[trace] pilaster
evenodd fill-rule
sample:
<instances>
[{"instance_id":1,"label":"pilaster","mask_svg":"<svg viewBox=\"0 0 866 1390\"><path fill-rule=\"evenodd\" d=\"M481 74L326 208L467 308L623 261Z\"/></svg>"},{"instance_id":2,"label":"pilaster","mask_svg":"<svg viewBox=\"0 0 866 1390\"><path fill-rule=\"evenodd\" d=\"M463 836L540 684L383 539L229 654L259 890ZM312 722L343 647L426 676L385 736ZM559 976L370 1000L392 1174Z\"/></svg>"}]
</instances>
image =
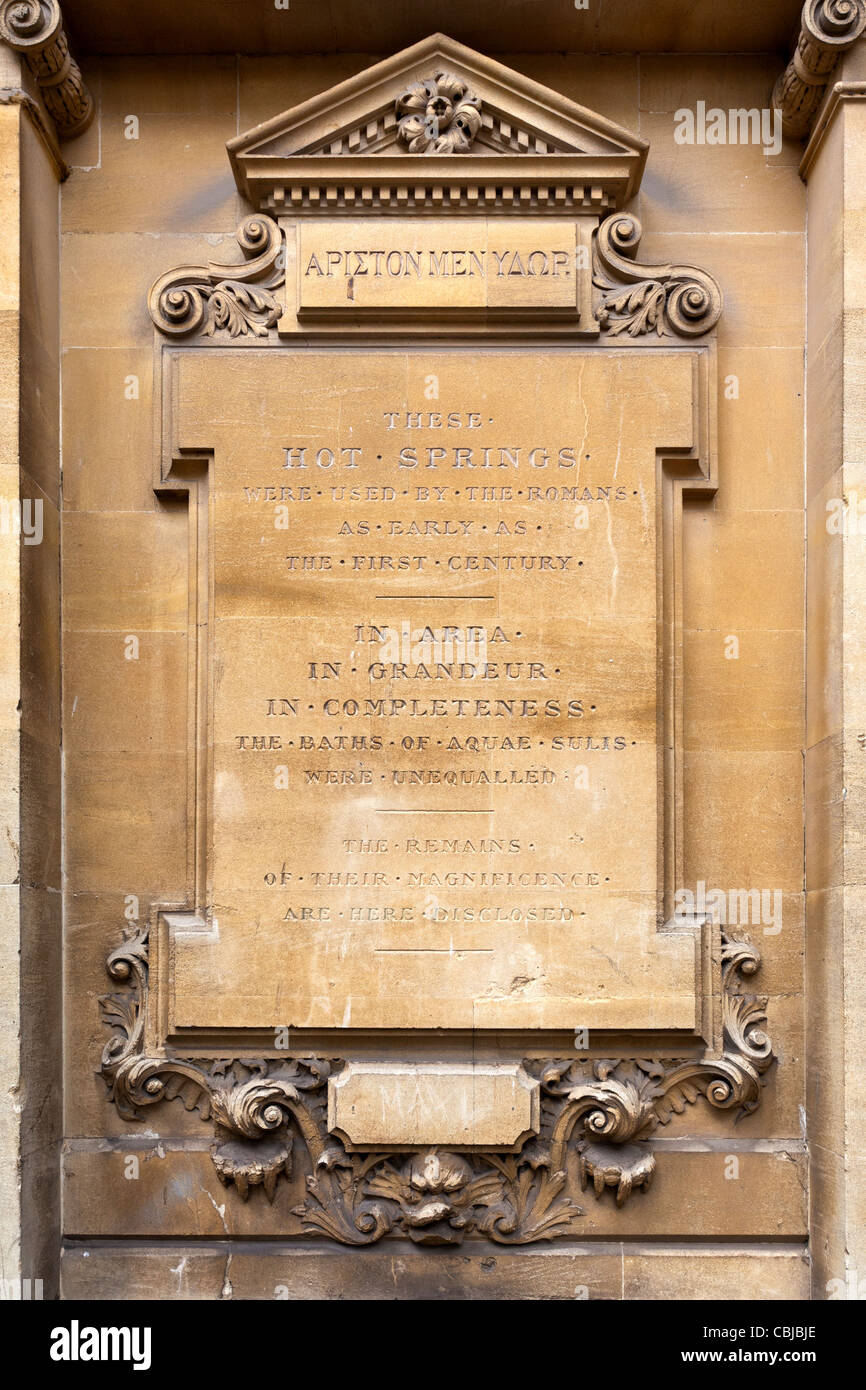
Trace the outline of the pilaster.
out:
<instances>
[{"instance_id":1,"label":"pilaster","mask_svg":"<svg viewBox=\"0 0 866 1390\"><path fill-rule=\"evenodd\" d=\"M802 171L808 185L807 518L808 527L806 820L808 1057L807 1062L807 1121L811 1159L811 1219L814 1298L861 1296L866 1268L866 1120L863 1048L866 1032L866 541L866 82L866 46L861 42L847 52L833 75L804 155Z\"/></svg>"}]
</instances>

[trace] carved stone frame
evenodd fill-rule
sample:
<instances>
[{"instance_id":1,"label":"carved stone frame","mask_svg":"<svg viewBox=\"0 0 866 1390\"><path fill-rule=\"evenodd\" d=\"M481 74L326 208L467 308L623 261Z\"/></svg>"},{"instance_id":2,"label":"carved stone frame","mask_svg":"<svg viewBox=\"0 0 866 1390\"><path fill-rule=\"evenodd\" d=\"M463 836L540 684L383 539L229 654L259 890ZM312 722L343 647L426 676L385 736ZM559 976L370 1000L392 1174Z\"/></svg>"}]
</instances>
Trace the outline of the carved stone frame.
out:
<instances>
[{"instance_id":1,"label":"carved stone frame","mask_svg":"<svg viewBox=\"0 0 866 1390\"><path fill-rule=\"evenodd\" d=\"M711 276L691 266L638 264L640 225L634 216L614 211L636 189L646 152L625 132L440 36L434 37L229 145L240 187L260 206L237 231L242 262L181 267L162 276L151 289L149 307L157 332L157 489L189 495L193 655L189 701L194 753L190 781L189 901L153 907L147 927L134 929L108 957L107 971L118 988L102 1002L111 1033L101 1065L111 1098L127 1120L161 1100L179 1098L215 1125L211 1151L218 1175L244 1198L260 1185L269 1199L291 1167L294 1141L301 1139L309 1168L307 1201L297 1211L306 1227L344 1243L363 1246L393 1231L421 1244L454 1244L471 1232L508 1245L570 1233L581 1210L570 1194L569 1168L599 1196L614 1187L617 1206L650 1181L656 1164L649 1137L701 1094L718 1110L754 1111L774 1056L764 1025L765 1001L742 988L759 968L760 956L745 938L701 917L693 925L703 936L705 1018L683 1055L665 1038L622 1038L615 1054L526 1055L521 1066L542 1094L536 1131L508 1153L441 1148L354 1151L336 1135L326 1113L326 1087L346 1066L329 1048L294 1049L289 1057L229 1041L225 1047L203 1040L193 1053L170 1034L162 972L173 927L206 929L207 749L201 594L206 594L207 458L180 453L167 432L175 353L209 346L278 347L298 332L309 342L360 342L371 332L352 324L297 325L285 269L297 219L355 211L355 184L363 207L383 213L441 214L437 180L450 187L454 215L555 210L565 162L570 173L566 201L589 254L578 293L579 320L567 329L547 323L456 326L457 341L554 335L578 345L684 348L694 355L700 457L665 455L659 462L665 524L678 556L683 494L714 491L714 329L723 303ZM465 109L466 93L497 94L490 125L469 123L502 143L504 128L517 147L469 160L467 153L383 154L413 91L446 63L459 72L456 110ZM661 605L668 698L664 709L665 909L670 918L675 887L682 883L682 773L674 753L682 690L680 584L666 569ZM404 323L378 327L372 337L424 335L424 324L409 315ZM604 158L579 142L608 144ZM295 152L272 151L291 135ZM381 94L386 90L396 118L390 121Z\"/></svg>"}]
</instances>

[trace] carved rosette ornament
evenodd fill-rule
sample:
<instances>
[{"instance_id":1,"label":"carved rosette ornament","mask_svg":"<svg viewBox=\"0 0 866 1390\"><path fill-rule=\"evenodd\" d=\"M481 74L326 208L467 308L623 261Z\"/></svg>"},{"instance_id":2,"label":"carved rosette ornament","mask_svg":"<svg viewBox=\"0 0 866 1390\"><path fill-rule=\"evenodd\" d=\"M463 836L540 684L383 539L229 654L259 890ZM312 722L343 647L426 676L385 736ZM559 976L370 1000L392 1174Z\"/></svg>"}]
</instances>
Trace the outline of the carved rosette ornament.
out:
<instances>
[{"instance_id":1,"label":"carved rosette ornament","mask_svg":"<svg viewBox=\"0 0 866 1390\"><path fill-rule=\"evenodd\" d=\"M222 332L233 338L241 336L266 337L279 318L283 307L275 293L285 282L282 236L277 223L263 214L248 216L234 235L246 259L240 264L209 263L205 266L186 266L177 268L160 277L152 287L148 299L149 311L155 325L162 333L180 336L200 331L205 338Z\"/></svg>"},{"instance_id":2,"label":"carved rosette ornament","mask_svg":"<svg viewBox=\"0 0 866 1390\"><path fill-rule=\"evenodd\" d=\"M602 292L597 317L602 329L612 336L626 334L631 337L652 333L691 337L701 336L715 327L722 310L722 293L716 281L707 273L693 266L668 264L650 265L636 263L634 259L642 234L641 224L634 215L615 214L600 224L593 243L593 285Z\"/></svg>"},{"instance_id":3,"label":"carved rosette ornament","mask_svg":"<svg viewBox=\"0 0 866 1390\"><path fill-rule=\"evenodd\" d=\"M113 1032L103 1051L102 1074L122 1118L135 1121L150 1104L177 1098L215 1125L211 1156L220 1179L246 1200L255 1186L272 1202L280 1177L290 1178L298 1139L303 1148L307 1198L293 1210L306 1229L353 1246L368 1245L391 1233L422 1245L456 1245L471 1233L501 1244L523 1244L573 1233L582 1211L568 1189L593 1187L597 1199L614 1188L616 1206L622 1206L636 1187L646 1191L656 1170L650 1135L702 1095L714 1108L749 1113L758 1106L765 1075L775 1059L764 1025L766 1000L740 991L740 984L758 971L761 956L742 933L722 934L722 1048L720 1054L686 1059L575 1059L523 1063L542 1085L541 1131L516 1154L457 1153L435 1147L406 1153L350 1153L327 1128L327 1080L343 1063L316 1058L201 1061L145 1054L144 1033L148 984L148 928L133 931L107 959L107 973L121 989L102 998L103 1018Z\"/></svg>"},{"instance_id":4,"label":"carved rosette ornament","mask_svg":"<svg viewBox=\"0 0 866 1390\"><path fill-rule=\"evenodd\" d=\"M832 74L841 53L852 46L866 31L866 0L806 0L802 11L800 31L795 51L785 71L776 82L772 98L772 106L781 110L784 134L796 139L803 139L810 131Z\"/></svg>"},{"instance_id":5,"label":"carved rosette ornament","mask_svg":"<svg viewBox=\"0 0 866 1390\"><path fill-rule=\"evenodd\" d=\"M398 119L397 133L401 141L407 145L410 153L445 155L465 153L470 149L481 125L481 101L467 86L463 80L454 74L440 70L431 78L413 83L397 98L395 108Z\"/></svg>"},{"instance_id":6,"label":"carved rosette ornament","mask_svg":"<svg viewBox=\"0 0 866 1390\"><path fill-rule=\"evenodd\" d=\"M88 126L94 114L94 107L78 66L70 52L58 0L3 0L0 4L0 37L14 50L22 54L39 88L46 107L61 138L70 138L82 133Z\"/></svg>"}]
</instances>

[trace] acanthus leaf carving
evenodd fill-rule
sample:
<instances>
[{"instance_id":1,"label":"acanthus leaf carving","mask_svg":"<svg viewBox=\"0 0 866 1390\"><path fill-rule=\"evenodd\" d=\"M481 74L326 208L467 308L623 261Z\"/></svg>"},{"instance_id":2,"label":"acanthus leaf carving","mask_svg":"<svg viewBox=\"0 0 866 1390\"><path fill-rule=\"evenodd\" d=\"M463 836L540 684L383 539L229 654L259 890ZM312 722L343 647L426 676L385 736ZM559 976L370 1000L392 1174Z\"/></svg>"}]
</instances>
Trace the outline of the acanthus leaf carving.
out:
<instances>
[{"instance_id":1,"label":"acanthus leaf carving","mask_svg":"<svg viewBox=\"0 0 866 1390\"><path fill-rule=\"evenodd\" d=\"M613 336L625 334L631 337L654 332L660 336L666 333L690 338L706 334L716 325L722 311L722 295L718 284L708 273L693 266L668 264L644 265L634 260L642 233L641 224L633 214L614 214L600 223L593 242L593 285L602 292L597 318L603 330Z\"/></svg>"},{"instance_id":2,"label":"acanthus leaf carving","mask_svg":"<svg viewBox=\"0 0 866 1390\"><path fill-rule=\"evenodd\" d=\"M294 1209L305 1224L347 1244L370 1244L392 1230L420 1245L456 1245L473 1232L500 1244L527 1244L569 1233L582 1210L571 1198L562 1195L567 1180L565 1171L548 1172L549 1160L530 1141L519 1155L464 1155L437 1148L407 1155L346 1155L341 1145L331 1146L319 1163L319 1170L306 1181L310 1200Z\"/></svg>"},{"instance_id":3,"label":"acanthus leaf carving","mask_svg":"<svg viewBox=\"0 0 866 1390\"><path fill-rule=\"evenodd\" d=\"M632 1059L623 1061L597 1060L592 1065L593 1079L587 1081L585 1063L550 1063L540 1074L546 1094L563 1099L553 1122L553 1157L560 1162L578 1120L583 1122L578 1144L581 1185L592 1179L598 1196L606 1186L617 1186L617 1205L622 1205L636 1184L646 1188L652 1179L656 1163L648 1141L658 1125L664 1125L703 1095L714 1108L751 1113L759 1104L764 1077L775 1059L770 1038L764 1029L766 999L737 992L737 976L748 978L760 968L760 954L744 934L725 931L722 938L722 1055L683 1060Z\"/></svg>"},{"instance_id":4,"label":"acanthus leaf carving","mask_svg":"<svg viewBox=\"0 0 866 1390\"><path fill-rule=\"evenodd\" d=\"M227 1187L233 1184L242 1200L246 1200L252 1187L261 1185L268 1200L273 1201L280 1175L292 1176L292 1133L285 1132L281 1135L258 1141L255 1145L219 1132L211 1147L211 1157L221 1182Z\"/></svg>"},{"instance_id":5,"label":"acanthus leaf carving","mask_svg":"<svg viewBox=\"0 0 866 1390\"><path fill-rule=\"evenodd\" d=\"M275 293L285 282L282 236L278 223L266 216L257 213L245 219L235 235L246 260L239 264L210 263L206 266L184 266L167 272L154 283L148 297L149 312L158 331L171 336L186 335L198 331L206 338L225 332L230 338L249 335L265 339L280 317L282 306Z\"/></svg>"},{"instance_id":6,"label":"acanthus leaf carving","mask_svg":"<svg viewBox=\"0 0 866 1390\"><path fill-rule=\"evenodd\" d=\"M760 955L743 934L723 932L721 959L723 1027L721 1052L687 1059L607 1058L523 1062L539 1079L544 1097L540 1134L524 1142L519 1154L459 1153L435 1146L422 1151L351 1153L328 1131L325 1090L329 1075L343 1063L320 1058L195 1060L146 1054L144 1034L148 984L148 928L133 931L109 956L106 970L123 991L103 997L103 1018L113 1032L103 1051L102 1072L111 1097L124 1119L138 1119L140 1110L159 1101L178 1098L216 1125L211 1154L219 1179L246 1200L259 1185L272 1202L280 1178L291 1176L296 1136L304 1143L309 1169L306 1201L292 1209L306 1228L348 1245L371 1245L392 1231L423 1245L457 1245L470 1233L513 1246L572 1233L582 1210L569 1193L570 1152L581 1190L591 1184L598 1199L611 1187L621 1207L636 1188L647 1191L657 1165L650 1141L654 1130L703 1096L714 1108L750 1112L758 1105L765 1075L775 1059L764 1025L766 1000L738 990L760 967Z\"/></svg>"}]
</instances>

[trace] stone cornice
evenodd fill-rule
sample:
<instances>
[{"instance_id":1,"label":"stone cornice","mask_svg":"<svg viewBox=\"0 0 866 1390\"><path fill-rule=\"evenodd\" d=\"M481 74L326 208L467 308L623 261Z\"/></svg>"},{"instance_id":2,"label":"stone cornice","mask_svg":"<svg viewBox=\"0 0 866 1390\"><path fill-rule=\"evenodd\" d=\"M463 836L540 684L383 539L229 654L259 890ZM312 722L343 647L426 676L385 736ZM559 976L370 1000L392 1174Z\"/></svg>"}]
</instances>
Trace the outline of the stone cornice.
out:
<instances>
[{"instance_id":1,"label":"stone cornice","mask_svg":"<svg viewBox=\"0 0 866 1390\"><path fill-rule=\"evenodd\" d=\"M63 181L68 177L69 169L62 157L54 128L40 103L20 87L0 87L0 105L17 105L25 112L48 154L59 180Z\"/></svg>"},{"instance_id":2,"label":"stone cornice","mask_svg":"<svg viewBox=\"0 0 866 1390\"><path fill-rule=\"evenodd\" d=\"M824 104L807 144L800 166L801 178L807 179L827 135L841 106L848 102L866 100L866 81L840 81L833 86Z\"/></svg>"}]
</instances>

